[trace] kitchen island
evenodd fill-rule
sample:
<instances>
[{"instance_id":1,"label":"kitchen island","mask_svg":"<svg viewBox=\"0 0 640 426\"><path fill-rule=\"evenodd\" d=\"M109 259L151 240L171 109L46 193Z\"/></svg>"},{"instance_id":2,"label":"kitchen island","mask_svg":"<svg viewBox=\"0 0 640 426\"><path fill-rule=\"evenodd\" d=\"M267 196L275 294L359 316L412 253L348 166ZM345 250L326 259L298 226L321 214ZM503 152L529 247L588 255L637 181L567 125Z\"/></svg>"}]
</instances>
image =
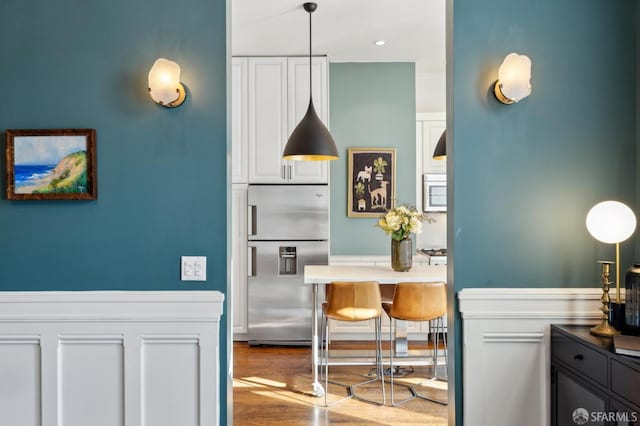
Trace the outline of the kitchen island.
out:
<instances>
[{"instance_id":1,"label":"kitchen island","mask_svg":"<svg viewBox=\"0 0 640 426\"><path fill-rule=\"evenodd\" d=\"M318 317L319 302L318 297L318 289L320 285L325 285L335 281L376 281L380 284L395 284L403 282L446 282L446 265L437 265L431 266L417 265L407 272L397 272L386 266L361 266L339 265L306 265L304 269L304 283L312 285L312 347L313 395L318 396L323 396L325 391L318 379L319 356ZM396 354L407 353L407 347L406 333L398 333L396 337Z\"/></svg>"}]
</instances>

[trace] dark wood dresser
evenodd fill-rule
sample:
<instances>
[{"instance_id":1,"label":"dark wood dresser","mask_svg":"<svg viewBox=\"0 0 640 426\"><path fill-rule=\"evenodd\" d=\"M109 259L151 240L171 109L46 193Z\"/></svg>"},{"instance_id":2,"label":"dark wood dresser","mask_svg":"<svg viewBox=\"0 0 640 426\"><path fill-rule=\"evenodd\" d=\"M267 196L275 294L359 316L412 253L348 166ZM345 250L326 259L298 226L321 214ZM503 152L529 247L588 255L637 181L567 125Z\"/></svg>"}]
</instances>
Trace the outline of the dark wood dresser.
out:
<instances>
[{"instance_id":1,"label":"dark wood dresser","mask_svg":"<svg viewBox=\"0 0 640 426\"><path fill-rule=\"evenodd\" d=\"M589 326L575 326L551 325L551 426L600 425L640 425L640 358L614 354L612 338L593 336L589 334ZM580 413L588 415L588 421L584 422L579 417ZM576 412L580 407L584 411Z\"/></svg>"}]
</instances>

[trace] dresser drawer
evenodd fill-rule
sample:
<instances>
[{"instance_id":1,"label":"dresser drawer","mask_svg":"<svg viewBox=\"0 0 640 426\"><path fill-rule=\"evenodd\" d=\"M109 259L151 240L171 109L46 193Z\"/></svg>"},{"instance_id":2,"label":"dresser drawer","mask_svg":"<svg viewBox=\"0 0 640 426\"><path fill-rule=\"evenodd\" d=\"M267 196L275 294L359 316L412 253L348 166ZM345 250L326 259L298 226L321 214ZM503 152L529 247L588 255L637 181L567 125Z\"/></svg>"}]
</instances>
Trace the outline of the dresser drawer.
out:
<instances>
[{"instance_id":1,"label":"dresser drawer","mask_svg":"<svg viewBox=\"0 0 640 426\"><path fill-rule=\"evenodd\" d=\"M568 365L581 374L588 377L606 387L608 386L607 356L560 333L552 333L552 356Z\"/></svg>"},{"instance_id":2,"label":"dresser drawer","mask_svg":"<svg viewBox=\"0 0 640 426\"><path fill-rule=\"evenodd\" d=\"M615 359L611 359L611 390L616 394L631 401L634 404L640 406L640 370L625 365Z\"/></svg>"}]
</instances>

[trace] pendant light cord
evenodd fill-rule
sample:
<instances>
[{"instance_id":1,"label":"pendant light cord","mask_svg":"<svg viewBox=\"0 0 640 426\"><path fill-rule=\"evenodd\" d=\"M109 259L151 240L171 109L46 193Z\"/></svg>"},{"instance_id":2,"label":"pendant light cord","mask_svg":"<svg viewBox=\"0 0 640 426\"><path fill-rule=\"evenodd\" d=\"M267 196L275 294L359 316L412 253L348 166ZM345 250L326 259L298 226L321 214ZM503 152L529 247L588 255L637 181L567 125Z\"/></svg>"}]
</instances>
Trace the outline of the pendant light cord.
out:
<instances>
[{"instance_id":1,"label":"pendant light cord","mask_svg":"<svg viewBox=\"0 0 640 426\"><path fill-rule=\"evenodd\" d=\"M310 75L309 79L310 95L310 102L312 102L312 11L309 11L309 71Z\"/></svg>"}]
</instances>

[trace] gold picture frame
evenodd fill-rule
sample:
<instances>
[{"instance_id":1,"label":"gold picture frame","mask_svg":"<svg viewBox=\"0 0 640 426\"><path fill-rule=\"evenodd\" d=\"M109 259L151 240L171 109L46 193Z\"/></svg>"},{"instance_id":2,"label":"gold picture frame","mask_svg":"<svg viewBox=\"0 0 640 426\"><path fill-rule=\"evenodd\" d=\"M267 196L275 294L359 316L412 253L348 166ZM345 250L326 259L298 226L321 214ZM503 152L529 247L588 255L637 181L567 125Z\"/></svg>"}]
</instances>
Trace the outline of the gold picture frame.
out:
<instances>
[{"instance_id":1,"label":"gold picture frame","mask_svg":"<svg viewBox=\"0 0 640 426\"><path fill-rule=\"evenodd\" d=\"M395 207L396 191L395 179L396 175L396 148L348 148L348 189L347 213L348 217L378 217L388 210Z\"/></svg>"}]
</instances>

